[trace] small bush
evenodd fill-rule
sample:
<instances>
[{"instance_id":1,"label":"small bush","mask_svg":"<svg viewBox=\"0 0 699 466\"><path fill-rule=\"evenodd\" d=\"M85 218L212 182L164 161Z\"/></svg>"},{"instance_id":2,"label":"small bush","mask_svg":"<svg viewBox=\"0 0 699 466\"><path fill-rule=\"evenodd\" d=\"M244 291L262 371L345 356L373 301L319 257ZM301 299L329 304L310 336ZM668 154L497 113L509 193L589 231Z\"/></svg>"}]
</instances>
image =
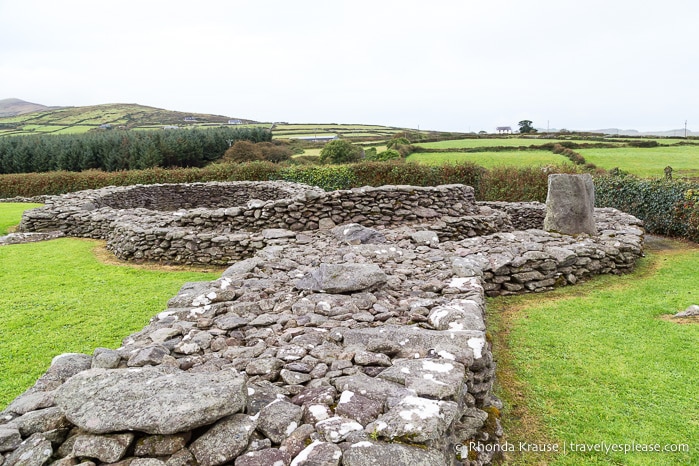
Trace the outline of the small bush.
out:
<instances>
[{"instance_id":1,"label":"small bush","mask_svg":"<svg viewBox=\"0 0 699 466\"><path fill-rule=\"evenodd\" d=\"M249 141L241 140L235 142L225 153L222 160L223 162L232 163L242 163L263 160L262 152L258 146L258 145Z\"/></svg>"},{"instance_id":2,"label":"small bush","mask_svg":"<svg viewBox=\"0 0 699 466\"><path fill-rule=\"evenodd\" d=\"M321 151L320 156L320 162L324 164L326 163L339 164L357 162L363 157L363 149L359 146L353 144L346 140L340 139L329 142L325 145Z\"/></svg>"}]
</instances>

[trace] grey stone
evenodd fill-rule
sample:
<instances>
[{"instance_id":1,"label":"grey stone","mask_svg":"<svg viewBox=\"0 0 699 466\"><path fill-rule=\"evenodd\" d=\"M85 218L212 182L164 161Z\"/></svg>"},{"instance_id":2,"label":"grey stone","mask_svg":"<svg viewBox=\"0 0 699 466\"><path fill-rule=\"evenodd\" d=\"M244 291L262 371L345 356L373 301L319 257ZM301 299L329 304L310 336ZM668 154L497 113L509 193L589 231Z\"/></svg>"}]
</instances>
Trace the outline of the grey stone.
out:
<instances>
[{"instance_id":1,"label":"grey stone","mask_svg":"<svg viewBox=\"0 0 699 466\"><path fill-rule=\"evenodd\" d=\"M213 373L187 373L146 366L138 369L118 370L92 369L77 375L64 384L57 393L56 402L71 422L90 433L106 433L127 430L136 430L151 434L173 434L209 424L225 416L238 412L245 406L247 397L245 378L231 371L221 371Z\"/></svg>"},{"instance_id":2,"label":"grey stone","mask_svg":"<svg viewBox=\"0 0 699 466\"><path fill-rule=\"evenodd\" d=\"M298 394L292 398L292 402L297 405L314 404L322 404L329 405L334 404L337 393L336 389L331 386L322 386L324 387L305 388Z\"/></svg>"},{"instance_id":3,"label":"grey stone","mask_svg":"<svg viewBox=\"0 0 699 466\"><path fill-rule=\"evenodd\" d=\"M21 443L21 436L19 430L16 428L12 428L4 427L0 425L0 453L15 450Z\"/></svg>"},{"instance_id":4,"label":"grey stone","mask_svg":"<svg viewBox=\"0 0 699 466\"><path fill-rule=\"evenodd\" d=\"M263 263L263 260L257 257L247 259L243 260L236 263L231 266L223 272L222 277L228 277L236 275L241 275L249 273L257 267Z\"/></svg>"},{"instance_id":5,"label":"grey stone","mask_svg":"<svg viewBox=\"0 0 699 466\"><path fill-rule=\"evenodd\" d=\"M292 238L296 238L296 233L290 230L282 229L265 229L261 231L261 235L266 239L273 239Z\"/></svg>"},{"instance_id":6,"label":"grey stone","mask_svg":"<svg viewBox=\"0 0 699 466\"><path fill-rule=\"evenodd\" d=\"M335 444L331 442L324 442L317 440L309 445L294 458L291 464L294 466L340 466L340 462L342 458L342 450ZM385 462L387 463L375 463L378 464L401 464L399 463ZM368 465L369 463L363 463Z\"/></svg>"},{"instance_id":7,"label":"grey stone","mask_svg":"<svg viewBox=\"0 0 699 466\"><path fill-rule=\"evenodd\" d=\"M354 444L343 452L342 461L342 466L353 466L386 465L390 464L395 465L426 466L442 466L450 464L454 456L449 451L449 459L445 458L442 453L432 450L428 450L418 447L393 443L388 443L363 441Z\"/></svg>"},{"instance_id":8,"label":"grey stone","mask_svg":"<svg viewBox=\"0 0 699 466\"><path fill-rule=\"evenodd\" d=\"M76 437L73 449L73 455L80 457L87 457L99 460L106 463L113 463L119 461L124 457L134 438L134 434L130 433L122 433L122 434L100 435L102 436L92 435L84 435Z\"/></svg>"},{"instance_id":9,"label":"grey stone","mask_svg":"<svg viewBox=\"0 0 699 466\"><path fill-rule=\"evenodd\" d=\"M544 220L544 230L572 235L584 233L596 236L597 232L594 214L594 205L595 201L594 186L591 175L587 174L578 175L564 174L551 174L548 178L548 191L546 203L546 216Z\"/></svg>"},{"instance_id":10,"label":"grey stone","mask_svg":"<svg viewBox=\"0 0 699 466\"><path fill-rule=\"evenodd\" d=\"M483 270L487 264L487 259L481 256L474 255L470 257L456 257L452 259L452 270L455 276L460 277L481 277L483 274Z\"/></svg>"},{"instance_id":11,"label":"grey stone","mask_svg":"<svg viewBox=\"0 0 699 466\"><path fill-rule=\"evenodd\" d=\"M131 355L127 362L127 366L132 367L140 367L148 365L158 365L162 363L164 357L169 355L170 351L166 347L159 345L155 345L140 349Z\"/></svg>"},{"instance_id":12,"label":"grey stone","mask_svg":"<svg viewBox=\"0 0 699 466\"><path fill-rule=\"evenodd\" d=\"M371 228L368 228L356 223L351 223L349 224L341 225L334 228L332 230L333 235L340 241L353 245L362 244L378 244L386 242L386 238L379 232Z\"/></svg>"},{"instance_id":13,"label":"grey stone","mask_svg":"<svg viewBox=\"0 0 699 466\"><path fill-rule=\"evenodd\" d=\"M310 440L310 438L315 432L314 425L308 424L302 424L296 429L286 438L281 443L279 450L283 452L288 459L296 456L303 450Z\"/></svg>"},{"instance_id":14,"label":"grey stone","mask_svg":"<svg viewBox=\"0 0 699 466\"><path fill-rule=\"evenodd\" d=\"M190 445L189 449L196 459L200 466L216 466L232 460L244 451L255 429L256 423L249 415L235 414L221 420Z\"/></svg>"},{"instance_id":15,"label":"grey stone","mask_svg":"<svg viewBox=\"0 0 699 466\"><path fill-rule=\"evenodd\" d=\"M343 391L335 409L335 414L349 418L354 419L364 426L373 421L382 413L383 407L383 403L350 391Z\"/></svg>"},{"instance_id":16,"label":"grey stone","mask_svg":"<svg viewBox=\"0 0 699 466\"><path fill-rule=\"evenodd\" d=\"M92 362L92 357L86 354L74 353L66 353L54 357L50 366L44 375L41 376L35 385L34 388L40 391L50 391L57 388L72 376L84 370L90 369Z\"/></svg>"},{"instance_id":17,"label":"grey stone","mask_svg":"<svg viewBox=\"0 0 699 466\"><path fill-rule=\"evenodd\" d=\"M388 400L395 400L396 402L413 393L401 385L382 379L370 377L364 374L354 374L356 375L345 376L336 378L333 383L339 391L350 391L382 403L392 403Z\"/></svg>"},{"instance_id":18,"label":"grey stone","mask_svg":"<svg viewBox=\"0 0 699 466\"><path fill-rule=\"evenodd\" d=\"M483 331L486 329L482 310L478 303L472 300L456 300L446 305L434 307L429 313L428 320L433 327L438 330L476 330Z\"/></svg>"},{"instance_id":19,"label":"grey stone","mask_svg":"<svg viewBox=\"0 0 699 466\"><path fill-rule=\"evenodd\" d=\"M302 408L294 404L285 401L277 400L262 408L259 413L257 429L261 432L274 443L279 444L295 430L301 423L303 413Z\"/></svg>"},{"instance_id":20,"label":"grey stone","mask_svg":"<svg viewBox=\"0 0 699 466\"><path fill-rule=\"evenodd\" d=\"M131 460L127 466L165 466L166 464L165 462L155 458L137 458Z\"/></svg>"},{"instance_id":21,"label":"grey stone","mask_svg":"<svg viewBox=\"0 0 699 466\"><path fill-rule=\"evenodd\" d=\"M679 318L686 317L699 316L699 305L689 305L685 310L674 315L674 317Z\"/></svg>"},{"instance_id":22,"label":"grey stone","mask_svg":"<svg viewBox=\"0 0 699 466\"><path fill-rule=\"evenodd\" d=\"M188 448L184 448L173 454L166 462L166 466L197 466L196 460Z\"/></svg>"},{"instance_id":23,"label":"grey stone","mask_svg":"<svg viewBox=\"0 0 699 466\"><path fill-rule=\"evenodd\" d=\"M50 441L45 438L42 434L38 433L31 436L19 445L20 446L6 457L3 466L42 466L50 459L53 454L53 449Z\"/></svg>"},{"instance_id":24,"label":"grey stone","mask_svg":"<svg viewBox=\"0 0 699 466\"><path fill-rule=\"evenodd\" d=\"M190 439L191 434L186 433L171 435L155 435L143 437L137 440L134 450L134 455L139 457L148 456L165 456L174 454L184 448Z\"/></svg>"},{"instance_id":25,"label":"grey stone","mask_svg":"<svg viewBox=\"0 0 699 466\"><path fill-rule=\"evenodd\" d=\"M328 442L337 443L344 441L351 432L361 431L365 428L355 420L339 416L335 416L319 422L315 426L318 433Z\"/></svg>"},{"instance_id":26,"label":"grey stone","mask_svg":"<svg viewBox=\"0 0 699 466\"><path fill-rule=\"evenodd\" d=\"M218 317L214 320L214 325L218 328L225 330L230 330L238 328L247 325L250 321L250 319L244 318L234 314L227 314L222 316Z\"/></svg>"},{"instance_id":27,"label":"grey stone","mask_svg":"<svg viewBox=\"0 0 699 466\"><path fill-rule=\"evenodd\" d=\"M256 381L258 382L249 383L247 387L248 396L246 410L246 414L253 416L260 412L261 409L274 401L281 399L285 400L288 393L286 390L273 384L268 381Z\"/></svg>"},{"instance_id":28,"label":"grey stone","mask_svg":"<svg viewBox=\"0 0 699 466\"><path fill-rule=\"evenodd\" d=\"M94 351L92 361L91 368L101 368L110 369L117 368L121 361L121 357L118 351L113 350L104 348L99 348Z\"/></svg>"},{"instance_id":29,"label":"grey stone","mask_svg":"<svg viewBox=\"0 0 699 466\"><path fill-rule=\"evenodd\" d=\"M450 401L440 401L414 396L408 396L399 403L366 427L368 432L375 432L381 437L392 439L409 439L415 442L425 442L441 438L454 420L458 411L457 403Z\"/></svg>"},{"instance_id":30,"label":"grey stone","mask_svg":"<svg viewBox=\"0 0 699 466\"><path fill-rule=\"evenodd\" d=\"M149 335L151 339L154 343L163 343L168 340L174 337L182 334L182 329L180 328L164 327L166 328L161 328L154 331Z\"/></svg>"},{"instance_id":31,"label":"grey stone","mask_svg":"<svg viewBox=\"0 0 699 466\"><path fill-rule=\"evenodd\" d=\"M310 374L305 373L297 372L285 369L282 369L280 373L281 377L285 383L290 385L295 384L302 384L308 382L312 378Z\"/></svg>"},{"instance_id":32,"label":"grey stone","mask_svg":"<svg viewBox=\"0 0 699 466\"><path fill-rule=\"evenodd\" d=\"M406 388L414 390L416 395L439 399L451 398L459 396L461 388L465 382L466 371L464 365L457 362L443 359L405 359L395 360L393 366L381 372L377 377L394 382L404 384Z\"/></svg>"},{"instance_id":33,"label":"grey stone","mask_svg":"<svg viewBox=\"0 0 699 466\"><path fill-rule=\"evenodd\" d=\"M70 425L63 413L58 407L53 407L30 412L14 420L13 423L17 425L22 436L27 437L36 433L42 433L57 429L68 427Z\"/></svg>"},{"instance_id":34,"label":"grey stone","mask_svg":"<svg viewBox=\"0 0 699 466\"><path fill-rule=\"evenodd\" d=\"M355 353L354 362L359 365L364 366L373 365L386 367L391 365L391 359L386 355L382 353L376 353L365 351L359 351Z\"/></svg>"},{"instance_id":35,"label":"grey stone","mask_svg":"<svg viewBox=\"0 0 699 466\"><path fill-rule=\"evenodd\" d=\"M419 245L426 245L432 247L436 247L439 243L439 239L437 233L430 231L417 231L410 234L412 241Z\"/></svg>"},{"instance_id":36,"label":"grey stone","mask_svg":"<svg viewBox=\"0 0 699 466\"><path fill-rule=\"evenodd\" d=\"M324 264L317 269L308 274L299 280L295 284L298 289L332 293L343 293L366 290L384 283L387 281L387 277L380 267L375 264Z\"/></svg>"},{"instance_id":37,"label":"grey stone","mask_svg":"<svg viewBox=\"0 0 699 466\"><path fill-rule=\"evenodd\" d=\"M274 358L257 358L248 363L245 369L246 373L251 376L254 375L269 375L275 377L278 375L284 364L280 359Z\"/></svg>"},{"instance_id":38,"label":"grey stone","mask_svg":"<svg viewBox=\"0 0 699 466\"><path fill-rule=\"evenodd\" d=\"M287 463L287 457L283 452L275 448L269 448L267 449L259 450L246 453L236 458L234 465L237 466L270 466L277 465L282 466Z\"/></svg>"},{"instance_id":39,"label":"grey stone","mask_svg":"<svg viewBox=\"0 0 699 466\"><path fill-rule=\"evenodd\" d=\"M16 398L8 405L4 412L14 413L20 415L40 409L52 407L54 404L54 391L46 392L29 390Z\"/></svg>"}]
</instances>

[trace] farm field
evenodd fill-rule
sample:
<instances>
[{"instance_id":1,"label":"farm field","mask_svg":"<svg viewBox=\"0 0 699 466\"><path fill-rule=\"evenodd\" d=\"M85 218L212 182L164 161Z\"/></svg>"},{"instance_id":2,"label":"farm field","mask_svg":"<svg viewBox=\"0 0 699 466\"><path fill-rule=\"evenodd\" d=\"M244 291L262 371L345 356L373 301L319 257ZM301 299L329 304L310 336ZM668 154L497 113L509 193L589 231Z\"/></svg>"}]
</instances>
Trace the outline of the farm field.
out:
<instances>
[{"instance_id":1,"label":"farm field","mask_svg":"<svg viewBox=\"0 0 699 466\"><path fill-rule=\"evenodd\" d=\"M506 440L517 445L519 441L566 445L578 443L689 445L689 452L641 452L627 454L616 452L576 452L537 454L510 454L506 465L660 465L699 464L699 406L696 389L699 384L699 319L681 324L666 318L697 302L699 277L696 264L699 259L699 248L672 241L674 245L670 250L651 251L634 274L597 278L585 284L544 294L492 299L488 303L489 327L495 338L494 354L498 361L499 394L507 404L504 413Z\"/></svg>"},{"instance_id":2,"label":"farm field","mask_svg":"<svg viewBox=\"0 0 699 466\"><path fill-rule=\"evenodd\" d=\"M425 143L416 143L415 146L431 149L446 149L490 147L501 146L510 146L514 147L523 146L540 145L558 143L563 140L557 139L521 138L481 138L477 139L465 139L449 140Z\"/></svg>"},{"instance_id":3,"label":"farm field","mask_svg":"<svg viewBox=\"0 0 699 466\"><path fill-rule=\"evenodd\" d=\"M515 151L465 153L461 152L431 153L415 153L410 155L406 160L412 163L418 163L432 165L440 165L446 163L456 163L471 162L486 168L490 168L504 166L514 166L518 167L552 165L559 165L568 161L565 157L543 150L531 150L523 151L513 150Z\"/></svg>"},{"instance_id":4,"label":"farm field","mask_svg":"<svg viewBox=\"0 0 699 466\"><path fill-rule=\"evenodd\" d=\"M664 168L669 165L673 168L673 177L682 177L699 178L699 145L645 148L635 148L625 147L614 149L581 149L577 150L587 161L607 170L617 167L640 177L647 177L660 178L664 177Z\"/></svg>"}]
</instances>

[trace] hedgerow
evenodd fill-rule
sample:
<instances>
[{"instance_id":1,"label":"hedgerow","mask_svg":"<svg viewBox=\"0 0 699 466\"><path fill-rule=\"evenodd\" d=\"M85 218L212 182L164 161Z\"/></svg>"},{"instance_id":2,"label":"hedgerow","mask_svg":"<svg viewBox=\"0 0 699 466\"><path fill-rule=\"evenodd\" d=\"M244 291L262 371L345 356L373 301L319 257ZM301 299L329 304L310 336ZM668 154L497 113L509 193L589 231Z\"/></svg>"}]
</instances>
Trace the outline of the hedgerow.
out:
<instances>
[{"instance_id":1,"label":"hedgerow","mask_svg":"<svg viewBox=\"0 0 699 466\"><path fill-rule=\"evenodd\" d=\"M688 181L659 179L653 180L639 179L632 176L614 176L610 175L595 178L595 195L597 207L613 207L633 215L643 220L646 230L651 233L685 238L695 241L699 241L699 185Z\"/></svg>"}]
</instances>

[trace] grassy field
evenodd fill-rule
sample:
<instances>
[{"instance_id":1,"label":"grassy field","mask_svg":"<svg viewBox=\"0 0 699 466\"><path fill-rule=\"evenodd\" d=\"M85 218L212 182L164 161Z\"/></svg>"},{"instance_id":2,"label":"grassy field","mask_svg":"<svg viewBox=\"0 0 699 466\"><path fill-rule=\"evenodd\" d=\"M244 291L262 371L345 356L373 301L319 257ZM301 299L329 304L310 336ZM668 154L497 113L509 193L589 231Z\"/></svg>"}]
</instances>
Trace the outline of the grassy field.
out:
<instances>
[{"instance_id":1,"label":"grassy field","mask_svg":"<svg viewBox=\"0 0 699 466\"><path fill-rule=\"evenodd\" d=\"M483 138L479 139L467 139L449 140L425 143L417 143L416 146L432 149L444 149L473 148L504 146L510 146L515 147L522 146L541 145L561 142L561 140L553 139L523 138Z\"/></svg>"},{"instance_id":2,"label":"grassy field","mask_svg":"<svg viewBox=\"0 0 699 466\"><path fill-rule=\"evenodd\" d=\"M500 394L507 404L504 414L507 441L516 445L520 442L556 444L565 454L510 454L507 464L516 465L680 465L699 464L699 324L680 324L663 318L699 302L699 249L652 252L634 274L621 277L603 277L583 285L546 294L493 299L488 304L490 332L495 336ZM570 444L603 444L689 444L689 453L668 453L572 452Z\"/></svg>"},{"instance_id":3,"label":"grassy field","mask_svg":"<svg viewBox=\"0 0 699 466\"><path fill-rule=\"evenodd\" d=\"M678 177L688 177L695 178L699 177L699 146L689 145L683 146L644 148L629 148L625 147L616 149L583 149L577 150L587 161L605 169L619 168L641 177L664 177L664 168L669 165L674 169L673 176Z\"/></svg>"},{"instance_id":4,"label":"grassy field","mask_svg":"<svg viewBox=\"0 0 699 466\"><path fill-rule=\"evenodd\" d=\"M491 152L462 153L458 152L438 153L416 153L411 155L406 159L408 162L435 165L440 165L446 163L455 163L472 162L487 168L502 166L527 166L558 165L568 161L564 156L554 154L550 151L538 150L518 151Z\"/></svg>"},{"instance_id":5,"label":"grassy field","mask_svg":"<svg viewBox=\"0 0 699 466\"><path fill-rule=\"evenodd\" d=\"M0 236L8 233L8 229L18 224L21 218L23 211L32 208L41 206L41 204L13 203L0 203Z\"/></svg>"},{"instance_id":6,"label":"grassy field","mask_svg":"<svg viewBox=\"0 0 699 466\"><path fill-rule=\"evenodd\" d=\"M186 281L214 280L221 272L197 272L150 270L126 265L108 265L98 260L94 251L101 243L96 241L65 238L47 242L0 247L0 380L0 410L15 397L31 386L46 369L54 356L66 352L82 352L90 354L97 347L117 348L124 337L143 328L151 317L166 308L166 303ZM0 218L5 226L13 216L15 225L25 205L0 204Z\"/></svg>"}]
</instances>

